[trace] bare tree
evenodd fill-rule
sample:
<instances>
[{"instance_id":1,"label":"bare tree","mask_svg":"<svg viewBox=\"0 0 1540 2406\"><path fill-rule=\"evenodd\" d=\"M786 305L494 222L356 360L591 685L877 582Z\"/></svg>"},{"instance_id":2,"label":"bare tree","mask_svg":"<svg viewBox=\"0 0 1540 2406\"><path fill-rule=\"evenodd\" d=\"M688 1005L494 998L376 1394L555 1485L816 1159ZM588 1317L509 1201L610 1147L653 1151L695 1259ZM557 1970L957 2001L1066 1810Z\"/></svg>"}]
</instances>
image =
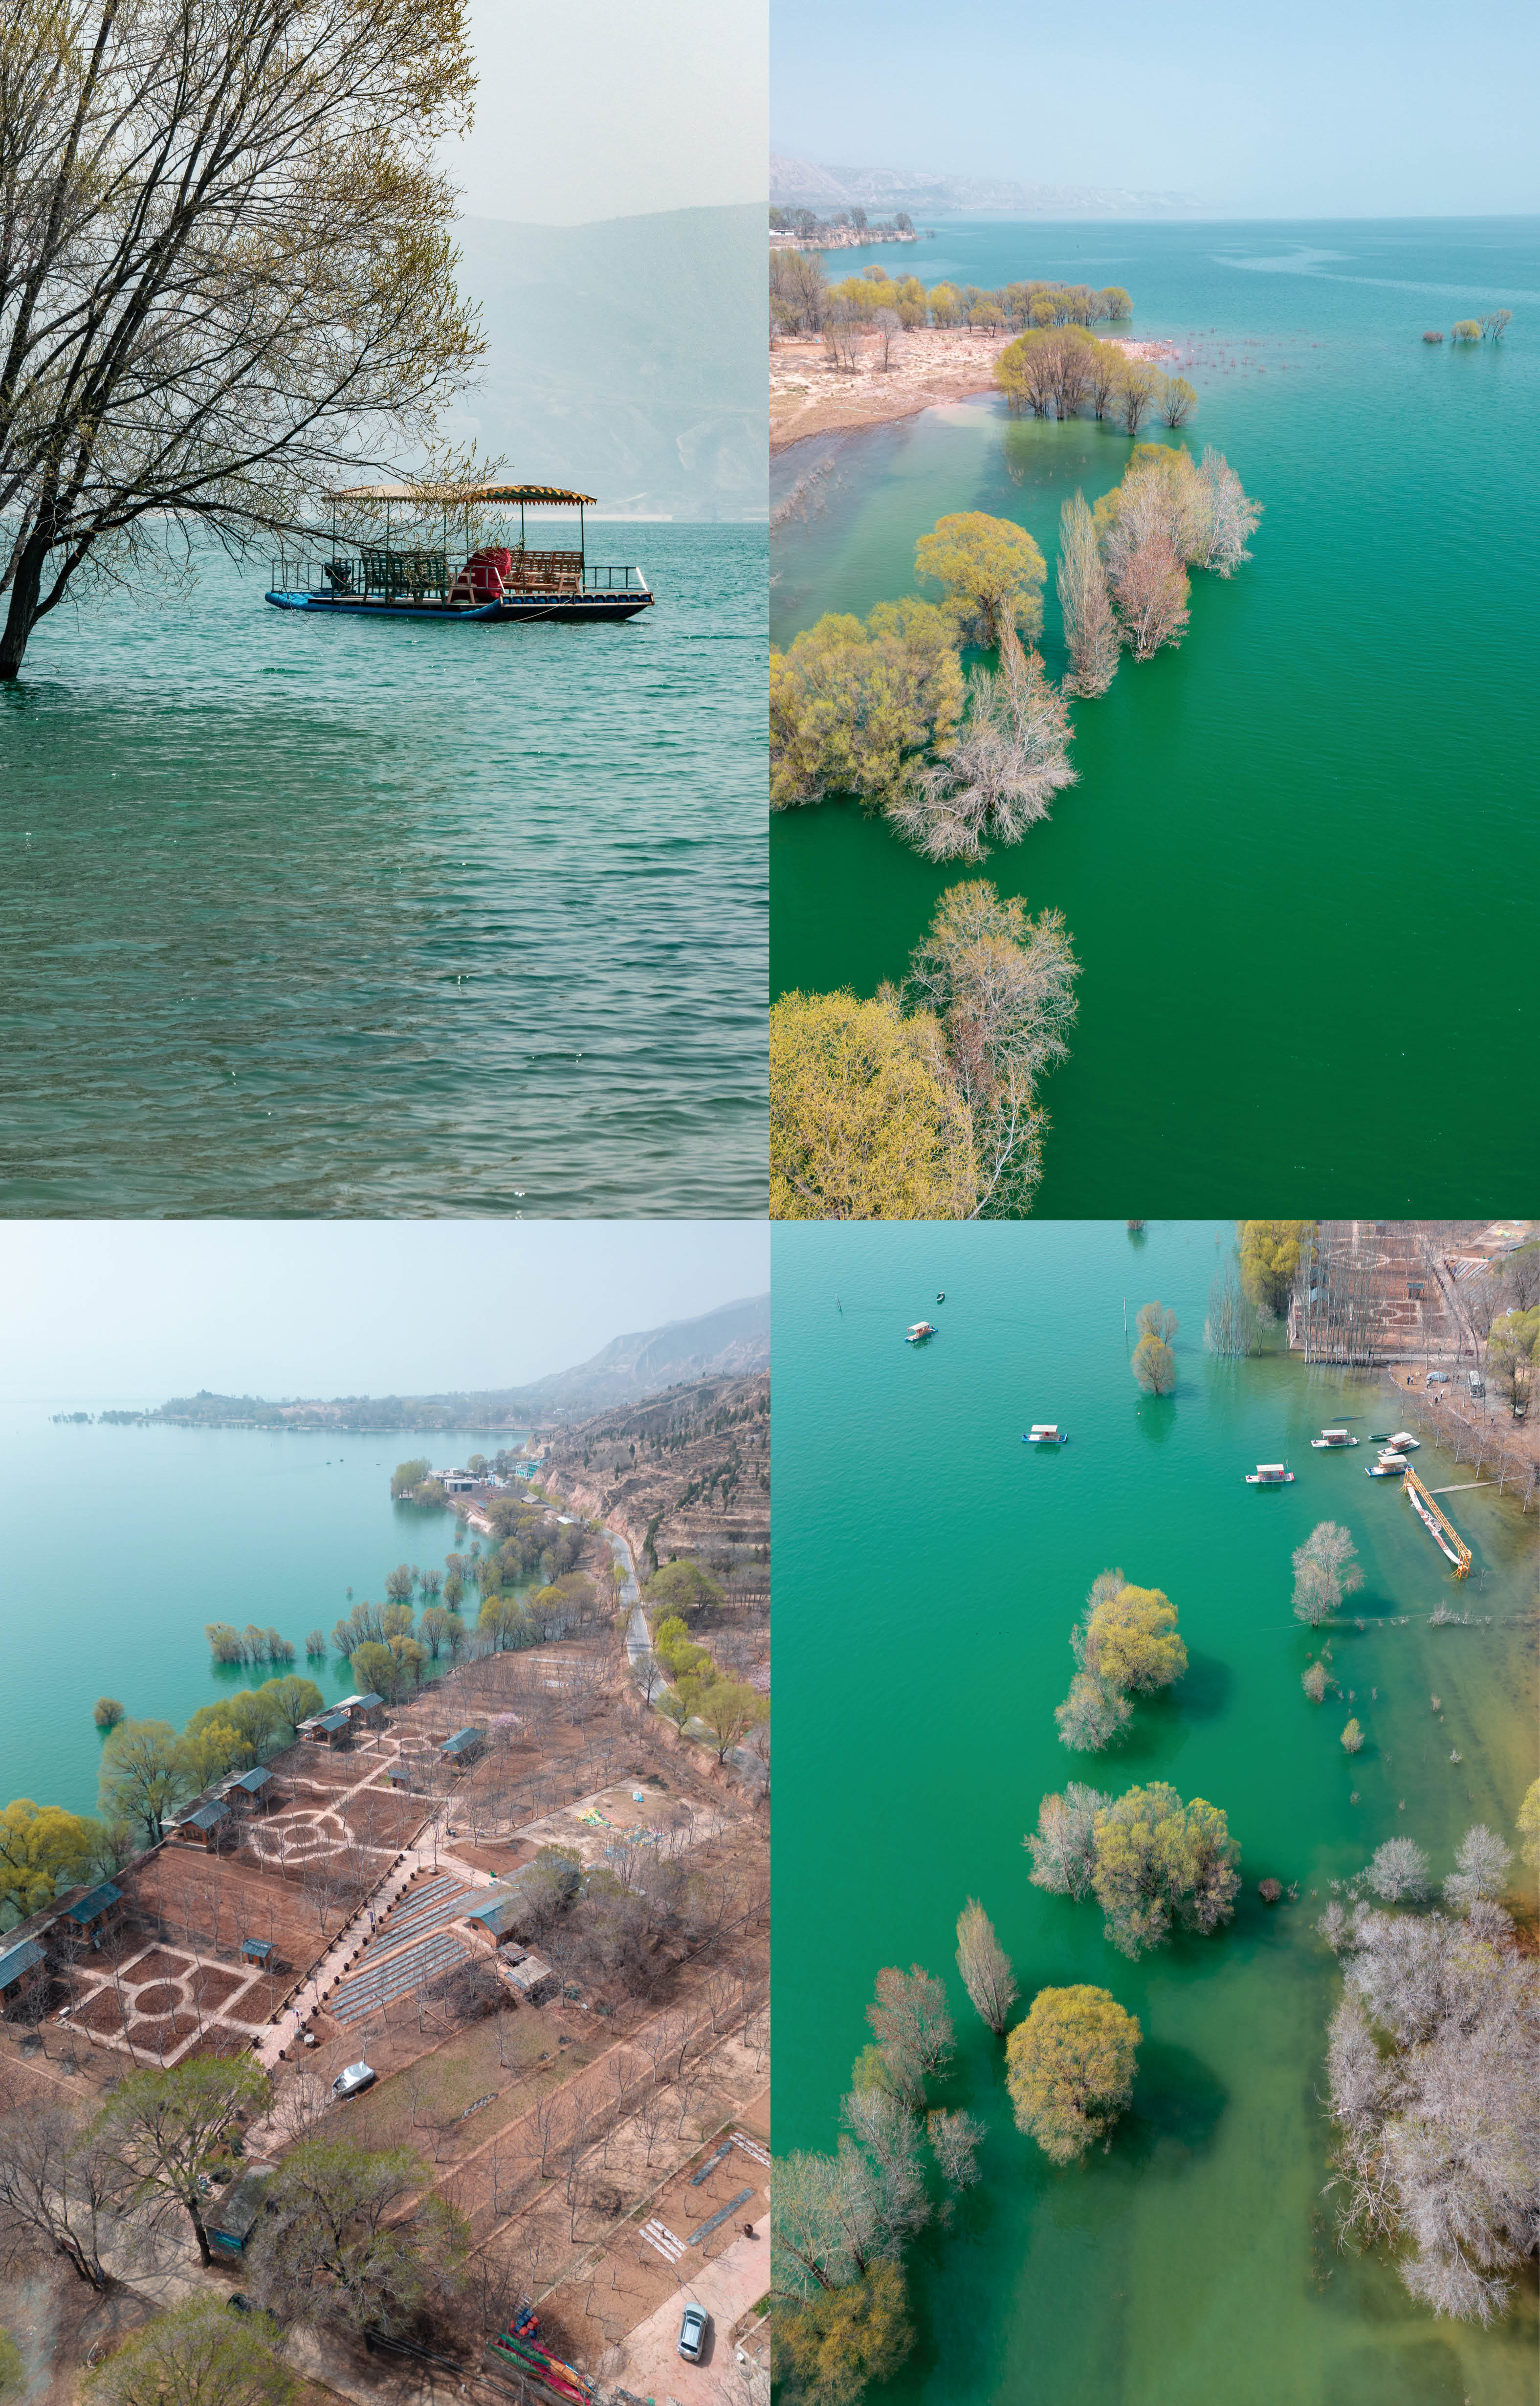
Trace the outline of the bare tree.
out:
<instances>
[{"instance_id":1,"label":"bare tree","mask_svg":"<svg viewBox=\"0 0 1540 2406\"><path fill-rule=\"evenodd\" d=\"M1118 664L1120 638L1108 590L1106 573L1090 508L1080 491L1061 506L1061 540L1055 576L1072 671L1065 690L1091 698L1100 694L1110 685Z\"/></svg>"},{"instance_id":2,"label":"bare tree","mask_svg":"<svg viewBox=\"0 0 1540 2406\"><path fill-rule=\"evenodd\" d=\"M1009 1957L999 1945L992 1924L979 1901L969 1898L958 1918L956 1960L968 1992L982 2018L997 2036L1004 2032L1010 2011L1018 1994L1018 1986Z\"/></svg>"},{"instance_id":3,"label":"bare tree","mask_svg":"<svg viewBox=\"0 0 1540 2406\"><path fill-rule=\"evenodd\" d=\"M62 2104L12 2110L0 2118L0 2259L11 2270L54 2256L64 2257L78 2278L100 2292L109 2286L101 2253L112 2231L129 2187L120 2168L89 2126L78 2121Z\"/></svg>"},{"instance_id":4,"label":"bare tree","mask_svg":"<svg viewBox=\"0 0 1540 2406\"><path fill-rule=\"evenodd\" d=\"M481 342L453 287L455 191L434 163L434 143L468 122L472 70L459 0L403 9L384 0L297 12L290 0L253 0L217 11L182 0L148 11L111 0L16 0L0 50L0 109L7 161L0 192L0 507L11 522L0 680L17 676L31 630L84 569L121 576L165 558L167 534L210 531L231 550L293 525L305 497L364 440L418 435L473 365Z\"/></svg>"}]
</instances>

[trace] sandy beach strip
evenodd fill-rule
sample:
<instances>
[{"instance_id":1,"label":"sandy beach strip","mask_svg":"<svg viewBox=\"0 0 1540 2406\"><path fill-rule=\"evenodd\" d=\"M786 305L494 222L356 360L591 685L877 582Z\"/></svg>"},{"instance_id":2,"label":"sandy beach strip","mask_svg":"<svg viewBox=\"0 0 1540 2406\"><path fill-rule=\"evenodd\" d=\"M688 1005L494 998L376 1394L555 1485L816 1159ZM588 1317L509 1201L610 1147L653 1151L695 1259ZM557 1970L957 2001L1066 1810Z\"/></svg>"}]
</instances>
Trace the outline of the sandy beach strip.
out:
<instances>
[{"instance_id":1,"label":"sandy beach strip","mask_svg":"<svg viewBox=\"0 0 1540 2406\"><path fill-rule=\"evenodd\" d=\"M995 363L1013 335L984 334L964 330L925 329L896 336L887 371L879 366L877 344L868 341L855 374L832 369L819 340L779 341L770 353L770 451L773 455L809 437L854 432L907 418L937 404L996 392ZM1159 361L1178 356L1174 344L1109 337L1127 356Z\"/></svg>"}]
</instances>

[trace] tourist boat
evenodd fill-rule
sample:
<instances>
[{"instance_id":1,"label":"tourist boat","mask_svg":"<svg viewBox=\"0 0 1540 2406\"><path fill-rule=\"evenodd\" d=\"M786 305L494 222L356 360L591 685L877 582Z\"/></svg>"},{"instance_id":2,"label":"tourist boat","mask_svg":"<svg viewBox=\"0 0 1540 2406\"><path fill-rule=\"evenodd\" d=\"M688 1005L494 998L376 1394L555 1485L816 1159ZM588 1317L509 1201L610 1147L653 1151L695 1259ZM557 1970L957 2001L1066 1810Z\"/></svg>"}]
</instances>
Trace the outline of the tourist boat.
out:
<instances>
[{"instance_id":1,"label":"tourist boat","mask_svg":"<svg viewBox=\"0 0 1540 2406\"><path fill-rule=\"evenodd\" d=\"M1377 1479L1404 1477L1407 1465L1405 1457L1392 1450L1383 1450L1374 1465L1366 1466L1366 1475Z\"/></svg>"},{"instance_id":2,"label":"tourist boat","mask_svg":"<svg viewBox=\"0 0 1540 2406\"><path fill-rule=\"evenodd\" d=\"M381 485L337 489L332 496L332 531L317 531L274 561L266 601L273 606L353 616L490 623L539 621L556 623L629 619L655 603L640 568L587 562L584 512L595 496L534 484L482 483L472 485ZM577 549L530 549L526 541L526 511L577 510Z\"/></svg>"},{"instance_id":3,"label":"tourist boat","mask_svg":"<svg viewBox=\"0 0 1540 2406\"><path fill-rule=\"evenodd\" d=\"M1245 1474L1246 1483L1263 1485L1293 1483L1296 1475L1283 1464L1259 1464L1254 1472Z\"/></svg>"},{"instance_id":4,"label":"tourist boat","mask_svg":"<svg viewBox=\"0 0 1540 2406\"><path fill-rule=\"evenodd\" d=\"M913 1344L921 1342L938 1333L933 1323L926 1321L922 1321L911 1325L906 1333L905 1341Z\"/></svg>"},{"instance_id":5,"label":"tourist boat","mask_svg":"<svg viewBox=\"0 0 1540 2406\"><path fill-rule=\"evenodd\" d=\"M1391 1436L1386 1441L1388 1448L1400 1452L1406 1453L1419 1450L1420 1440L1410 1433L1403 1431Z\"/></svg>"},{"instance_id":6,"label":"tourist boat","mask_svg":"<svg viewBox=\"0 0 1540 2406\"><path fill-rule=\"evenodd\" d=\"M1342 1428L1323 1428L1320 1436L1309 1442L1314 1450L1334 1450L1357 1446L1360 1441L1356 1436Z\"/></svg>"},{"instance_id":7,"label":"tourist boat","mask_svg":"<svg viewBox=\"0 0 1540 2406\"><path fill-rule=\"evenodd\" d=\"M1067 1443L1067 1433L1060 1430L1057 1424L1043 1424L1034 1423L1024 1436L1023 1442L1031 1445L1058 1446Z\"/></svg>"}]
</instances>

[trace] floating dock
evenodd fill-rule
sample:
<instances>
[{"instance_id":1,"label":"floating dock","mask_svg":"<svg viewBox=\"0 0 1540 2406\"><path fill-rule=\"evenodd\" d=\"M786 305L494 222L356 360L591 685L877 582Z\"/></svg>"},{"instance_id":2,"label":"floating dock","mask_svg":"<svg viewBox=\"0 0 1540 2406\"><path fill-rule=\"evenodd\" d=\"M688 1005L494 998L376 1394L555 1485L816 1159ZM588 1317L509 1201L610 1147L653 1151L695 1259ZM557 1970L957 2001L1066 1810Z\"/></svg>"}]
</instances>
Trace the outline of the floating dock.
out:
<instances>
[{"instance_id":1,"label":"floating dock","mask_svg":"<svg viewBox=\"0 0 1540 2406\"><path fill-rule=\"evenodd\" d=\"M1404 1489L1415 1510L1427 1527L1441 1550L1454 1565L1457 1580L1468 1577L1472 1562L1472 1550L1408 1463L1405 1471Z\"/></svg>"}]
</instances>

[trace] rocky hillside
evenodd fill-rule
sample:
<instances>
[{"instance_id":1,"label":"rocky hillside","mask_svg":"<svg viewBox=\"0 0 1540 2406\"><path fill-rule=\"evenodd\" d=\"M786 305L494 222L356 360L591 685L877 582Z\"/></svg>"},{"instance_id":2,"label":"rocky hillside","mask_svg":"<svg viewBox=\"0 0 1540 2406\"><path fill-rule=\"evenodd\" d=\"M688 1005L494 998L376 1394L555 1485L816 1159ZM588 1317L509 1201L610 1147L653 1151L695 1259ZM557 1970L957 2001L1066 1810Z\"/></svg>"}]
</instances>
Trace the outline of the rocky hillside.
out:
<instances>
[{"instance_id":1,"label":"rocky hillside","mask_svg":"<svg viewBox=\"0 0 1540 2406\"><path fill-rule=\"evenodd\" d=\"M768 1369L742 1378L713 1377L671 1388L650 1401L611 1410L559 1428L551 1435L541 1476L560 1496L625 1534L643 1571L679 1556L695 1558L746 1602L769 1599L770 1524L770 1382Z\"/></svg>"}]
</instances>

